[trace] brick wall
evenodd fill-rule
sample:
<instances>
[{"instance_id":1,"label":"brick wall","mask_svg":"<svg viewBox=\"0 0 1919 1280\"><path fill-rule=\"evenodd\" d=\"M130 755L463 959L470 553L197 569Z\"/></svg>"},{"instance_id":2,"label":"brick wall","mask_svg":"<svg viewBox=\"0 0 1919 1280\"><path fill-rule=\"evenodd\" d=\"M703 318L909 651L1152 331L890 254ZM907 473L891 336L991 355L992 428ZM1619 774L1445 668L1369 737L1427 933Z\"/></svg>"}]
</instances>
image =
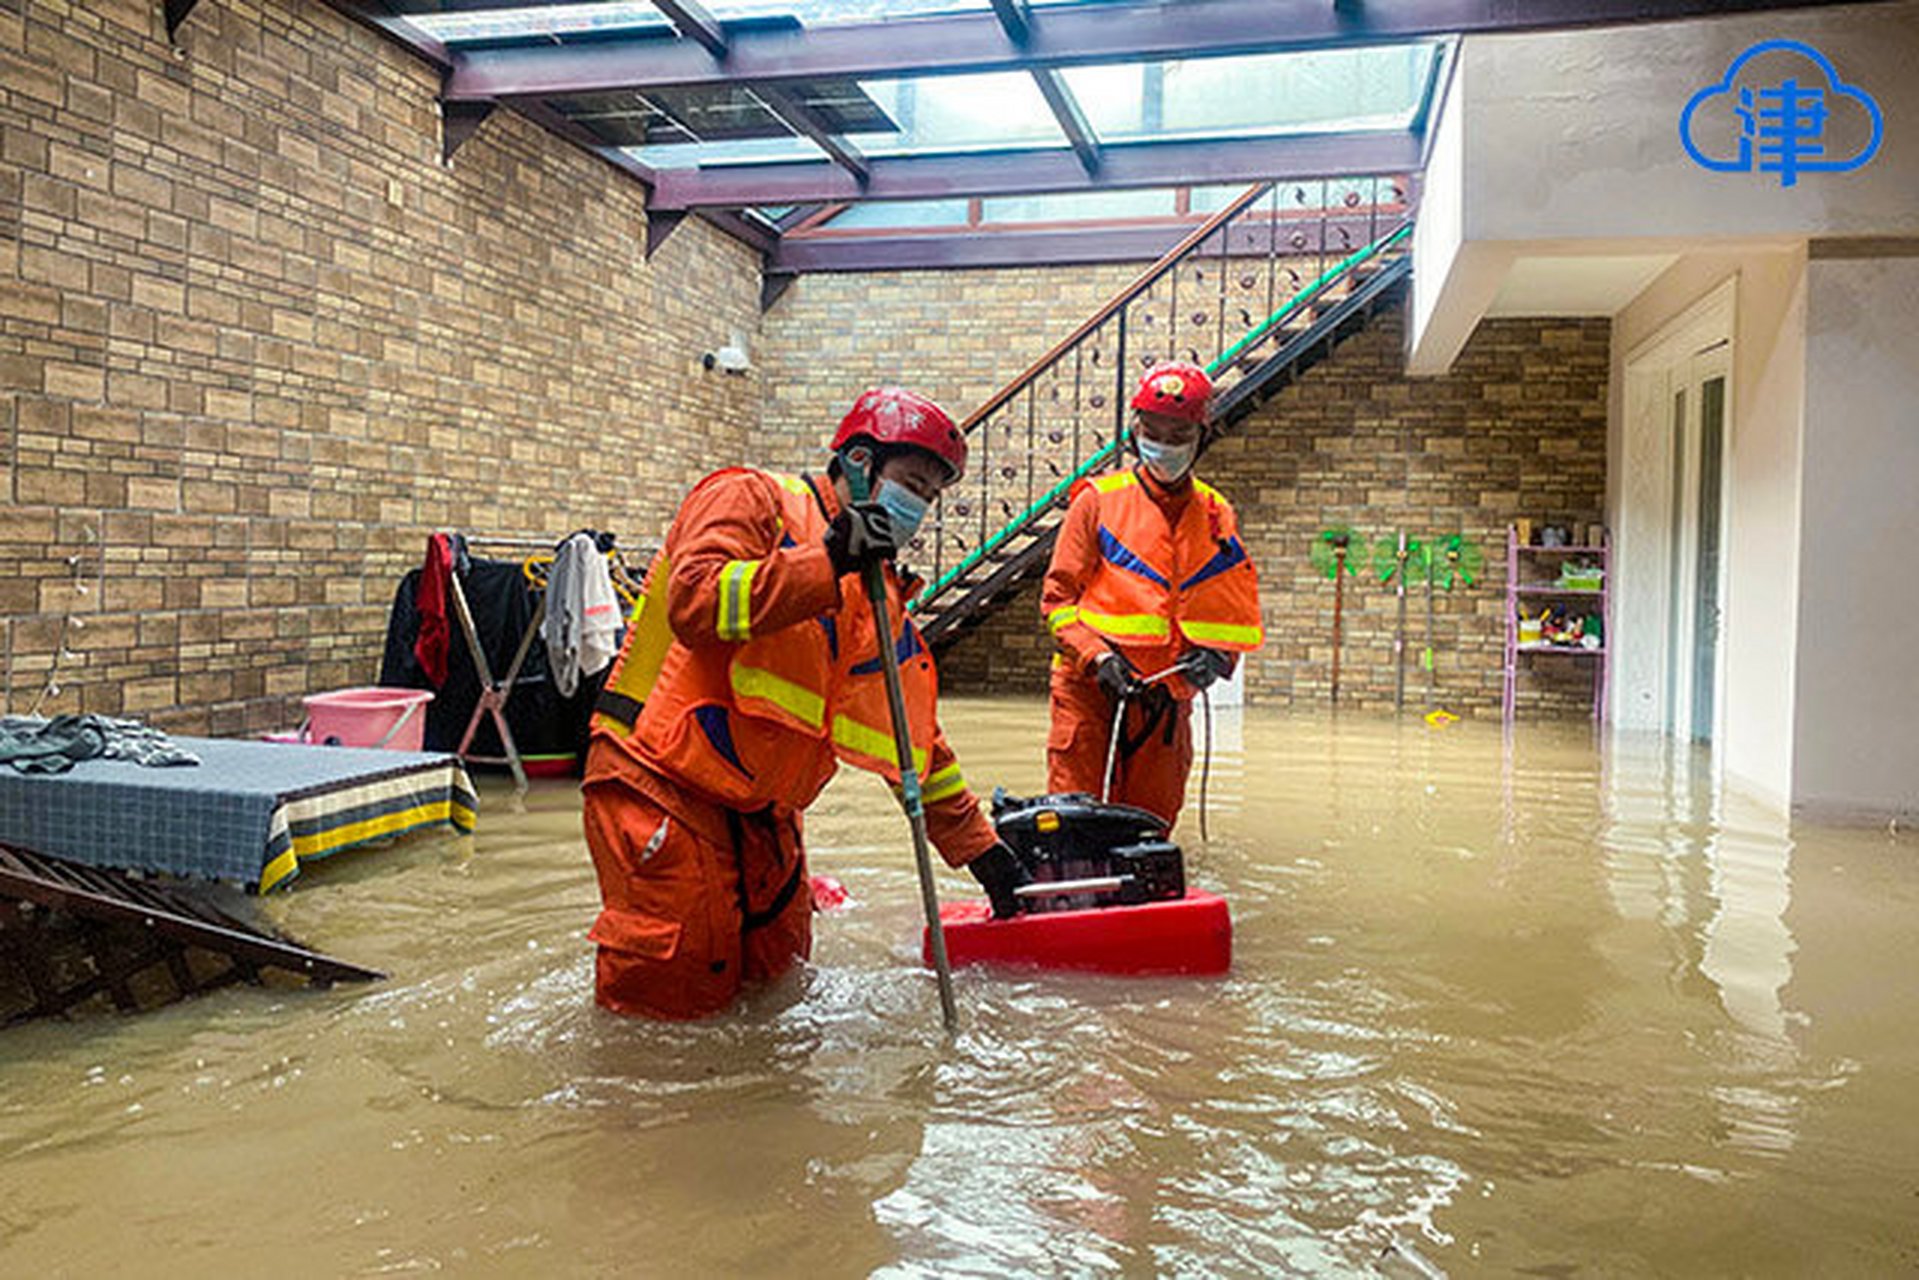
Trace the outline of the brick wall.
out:
<instances>
[{"instance_id":1,"label":"brick wall","mask_svg":"<svg viewBox=\"0 0 1919 1280\"><path fill-rule=\"evenodd\" d=\"M373 680L392 589L433 528L555 536L586 525L653 540L688 481L712 465L745 457L761 382L702 372L700 353L757 324L757 256L691 220L645 264L643 190L628 177L506 112L495 113L447 168L440 163L435 73L375 33L304 0L200 0L171 50L152 0L0 6L0 312L0 591L8 707L19 712L38 700L64 638L58 693L40 709L138 713L177 730L233 732L289 722L299 693Z\"/></svg>"},{"instance_id":2,"label":"brick wall","mask_svg":"<svg viewBox=\"0 0 1919 1280\"><path fill-rule=\"evenodd\" d=\"M1480 544L1488 563L1478 586L1436 595L1434 637L1440 700L1454 711L1497 714L1502 690L1505 526L1517 517L1585 524L1602 518L1609 324L1602 320L1496 320L1481 325L1450 375L1409 380L1403 369L1404 313L1393 309L1210 450L1201 473L1235 501L1252 557L1260 568L1269 642L1248 664L1249 696L1253 701L1310 707L1327 705L1330 691L1333 588L1307 561L1313 535L1334 524L1350 525L1370 539L1404 530L1414 537L1463 533ZM994 620L961 640L942 660L942 684L950 689L1043 690L1047 656L1034 587L1007 605ZM1364 577L1346 580L1340 704L1390 709L1393 695L1392 641L1397 603L1392 590ZM1523 660L1519 702L1527 714L1584 714L1590 705L1590 660L1548 655ZM1424 590L1408 599L1408 701L1423 706L1424 674L1415 664L1424 640Z\"/></svg>"},{"instance_id":3,"label":"brick wall","mask_svg":"<svg viewBox=\"0 0 1919 1280\"><path fill-rule=\"evenodd\" d=\"M881 272L802 276L764 317L766 387L763 428L771 462L784 466L816 466L826 439L861 388L892 382L933 397L958 418L966 415L1082 322L1150 264L1119 264L1076 268Z\"/></svg>"}]
</instances>

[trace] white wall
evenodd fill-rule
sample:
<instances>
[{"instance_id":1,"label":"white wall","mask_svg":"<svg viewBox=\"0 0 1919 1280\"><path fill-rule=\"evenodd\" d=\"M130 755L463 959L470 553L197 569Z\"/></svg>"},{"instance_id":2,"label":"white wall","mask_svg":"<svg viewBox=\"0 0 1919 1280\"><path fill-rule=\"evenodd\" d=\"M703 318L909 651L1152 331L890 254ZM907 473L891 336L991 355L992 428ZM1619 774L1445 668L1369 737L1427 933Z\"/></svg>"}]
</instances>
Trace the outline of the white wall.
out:
<instances>
[{"instance_id":1,"label":"white wall","mask_svg":"<svg viewBox=\"0 0 1919 1280\"><path fill-rule=\"evenodd\" d=\"M1919 813L1919 256L1832 260L1818 255L1807 266L1807 345L1793 800L1796 811L1847 818Z\"/></svg>"},{"instance_id":2,"label":"white wall","mask_svg":"<svg viewBox=\"0 0 1919 1280\"><path fill-rule=\"evenodd\" d=\"M1464 107L1465 242L1644 238L1658 240L1791 235L1911 235L1919 230L1919 78L1912 73L1919 54L1919 0L1774 12L1706 20L1534 35L1467 38L1461 50L1461 81L1449 107ZM1782 188L1777 175L1716 173L1700 168L1683 149L1677 122L1694 92L1719 81L1734 58L1758 41L1774 38L1805 40L1829 57L1843 78L1877 100L1886 124L1881 150L1864 168L1847 173L1806 174L1794 188Z\"/></svg>"},{"instance_id":3,"label":"white wall","mask_svg":"<svg viewBox=\"0 0 1919 1280\"><path fill-rule=\"evenodd\" d=\"M1804 251L1693 253L1682 258L1614 319L1613 376L1609 396L1608 523L1622 528L1624 376L1625 357L1729 277L1738 278L1726 491L1725 728L1717 749L1729 781L1755 798L1783 809L1793 794L1795 697L1793 676L1799 636L1800 524L1799 476L1804 402L1806 310Z\"/></svg>"}]
</instances>

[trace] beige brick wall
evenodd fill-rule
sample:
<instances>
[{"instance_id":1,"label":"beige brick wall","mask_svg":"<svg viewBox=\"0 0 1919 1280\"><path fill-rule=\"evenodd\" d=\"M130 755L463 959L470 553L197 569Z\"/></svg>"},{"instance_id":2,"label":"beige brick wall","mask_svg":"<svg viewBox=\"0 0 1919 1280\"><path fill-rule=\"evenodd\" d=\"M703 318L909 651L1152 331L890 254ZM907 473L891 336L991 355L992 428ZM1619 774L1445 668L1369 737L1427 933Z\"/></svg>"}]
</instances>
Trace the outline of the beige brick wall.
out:
<instances>
[{"instance_id":1,"label":"beige brick wall","mask_svg":"<svg viewBox=\"0 0 1919 1280\"><path fill-rule=\"evenodd\" d=\"M0 594L8 707L23 711L42 690L68 615L60 694L41 709L139 712L175 729L234 733L289 721L301 692L373 680L393 586L433 528L555 536L588 525L651 541L687 483L711 465L746 457L762 382L702 372L700 353L757 324L757 256L693 221L645 263L643 189L598 160L507 113L495 113L447 168L440 163L435 73L375 33L305 0L200 0L172 50L152 0L0 7L0 487Z\"/></svg>"},{"instance_id":2,"label":"beige brick wall","mask_svg":"<svg viewBox=\"0 0 1919 1280\"><path fill-rule=\"evenodd\" d=\"M1602 518L1609 325L1601 320L1506 320L1483 323L1449 376L1412 380L1402 374L1403 312L1395 308L1274 399L1209 452L1200 471L1234 501L1261 577L1269 642L1248 664L1249 696L1253 701L1310 707L1329 704L1333 588L1307 561L1312 538L1325 527L1346 523L1371 539L1404 529L1414 537L1464 533L1481 544L1488 566L1479 586L1435 597L1435 644L1440 701L1458 713L1497 714L1502 690L1505 526L1517 517L1585 524ZM950 689L1043 690L1048 649L1040 630L1036 587L1006 606L992 622L963 638L941 661L943 685ZM1346 580L1340 704L1377 709L1392 707L1395 594L1364 577ZM1590 705L1590 660L1546 655L1521 668L1520 703L1526 714L1584 714ZM1423 706L1424 674L1414 663L1425 636L1423 591L1408 599L1408 701Z\"/></svg>"},{"instance_id":3,"label":"beige brick wall","mask_svg":"<svg viewBox=\"0 0 1919 1280\"><path fill-rule=\"evenodd\" d=\"M802 276L764 316L766 388L763 423L771 462L784 466L817 465L823 446L854 397L867 386L894 382L932 397L961 419L1139 275L1146 263L1075 268L882 272Z\"/></svg>"}]
</instances>

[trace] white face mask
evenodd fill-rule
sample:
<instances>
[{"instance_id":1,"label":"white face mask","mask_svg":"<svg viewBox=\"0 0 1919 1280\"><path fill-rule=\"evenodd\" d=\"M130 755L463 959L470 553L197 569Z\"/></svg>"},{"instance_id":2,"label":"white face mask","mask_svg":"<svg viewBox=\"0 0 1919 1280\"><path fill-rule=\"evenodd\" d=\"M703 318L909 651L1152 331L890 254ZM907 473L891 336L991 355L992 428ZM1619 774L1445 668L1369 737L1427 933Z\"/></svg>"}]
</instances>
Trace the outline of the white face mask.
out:
<instances>
[{"instance_id":1,"label":"white face mask","mask_svg":"<svg viewBox=\"0 0 1919 1280\"><path fill-rule=\"evenodd\" d=\"M1170 446L1139 435L1137 445L1141 460L1154 477L1164 484L1176 483L1185 476L1192 466L1196 456L1197 444Z\"/></svg>"},{"instance_id":2,"label":"white face mask","mask_svg":"<svg viewBox=\"0 0 1919 1280\"><path fill-rule=\"evenodd\" d=\"M887 514L898 542L903 545L914 536L929 507L930 503L905 486L890 479L881 479L873 499Z\"/></svg>"}]
</instances>

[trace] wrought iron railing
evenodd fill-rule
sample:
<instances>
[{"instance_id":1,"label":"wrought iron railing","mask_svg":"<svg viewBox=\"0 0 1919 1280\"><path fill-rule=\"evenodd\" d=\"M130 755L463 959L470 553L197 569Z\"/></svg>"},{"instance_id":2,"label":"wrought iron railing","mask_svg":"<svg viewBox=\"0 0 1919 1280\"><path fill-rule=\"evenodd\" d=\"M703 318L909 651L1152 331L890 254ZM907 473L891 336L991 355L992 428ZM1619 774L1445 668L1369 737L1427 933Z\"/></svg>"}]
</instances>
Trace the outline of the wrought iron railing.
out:
<instances>
[{"instance_id":1,"label":"wrought iron railing","mask_svg":"<svg viewBox=\"0 0 1919 1280\"><path fill-rule=\"evenodd\" d=\"M1225 392L1307 323L1314 305L1339 296L1357 266L1397 247L1408 227L1404 185L1398 178L1256 185L1225 206L966 419L971 455L967 479L944 495L913 544L913 560L932 575L912 606L920 610L989 572L1058 507L1074 482L1109 465L1127 420L1126 399L1144 369L1165 358L1184 358L1208 367L1220 391Z\"/></svg>"}]
</instances>

